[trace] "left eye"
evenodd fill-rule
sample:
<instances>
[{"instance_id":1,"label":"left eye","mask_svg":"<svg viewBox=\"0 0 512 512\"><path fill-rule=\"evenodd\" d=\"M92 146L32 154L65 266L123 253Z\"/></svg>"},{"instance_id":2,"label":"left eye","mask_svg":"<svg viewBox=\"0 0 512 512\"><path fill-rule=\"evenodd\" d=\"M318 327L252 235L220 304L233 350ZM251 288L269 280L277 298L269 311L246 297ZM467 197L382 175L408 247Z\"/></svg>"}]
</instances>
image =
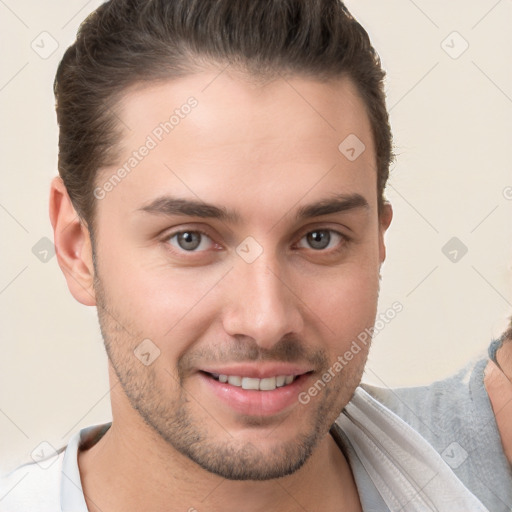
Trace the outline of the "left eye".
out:
<instances>
[{"instance_id":1,"label":"left eye","mask_svg":"<svg viewBox=\"0 0 512 512\"><path fill-rule=\"evenodd\" d=\"M212 241L206 234L196 231L183 231L175 234L168 238L170 244L179 249L189 252L196 252L201 250L205 250L212 246Z\"/></svg>"},{"instance_id":2,"label":"left eye","mask_svg":"<svg viewBox=\"0 0 512 512\"><path fill-rule=\"evenodd\" d=\"M309 246L305 248L311 248L315 250L322 250L332 248L337 246L343 239L343 235L331 230L323 229L321 230L315 230L308 233L303 237L299 243L299 246L304 247L303 242L304 242Z\"/></svg>"}]
</instances>

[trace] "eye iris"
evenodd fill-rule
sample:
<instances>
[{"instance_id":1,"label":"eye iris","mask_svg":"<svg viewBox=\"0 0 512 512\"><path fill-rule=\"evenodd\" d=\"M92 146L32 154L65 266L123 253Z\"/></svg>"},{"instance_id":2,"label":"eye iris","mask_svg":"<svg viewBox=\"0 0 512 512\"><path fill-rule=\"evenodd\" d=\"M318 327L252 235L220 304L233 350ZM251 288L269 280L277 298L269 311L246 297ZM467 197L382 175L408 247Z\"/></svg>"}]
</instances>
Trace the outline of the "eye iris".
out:
<instances>
[{"instance_id":1,"label":"eye iris","mask_svg":"<svg viewBox=\"0 0 512 512\"><path fill-rule=\"evenodd\" d=\"M322 231L316 231L312 232L307 235L308 242L312 248L317 249L324 249L329 245L331 237L330 232L324 230Z\"/></svg>"},{"instance_id":2,"label":"eye iris","mask_svg":"<svg viewBox=\"0 0 512 512\"><path fill-rule=\"evenodd\" d=\"M201 240L201 236L199 233L191 232L184 232L177 235L178 243L182 249L187 250L193 250L197 248L200 244Z\"/></svg>"}]
</instances>

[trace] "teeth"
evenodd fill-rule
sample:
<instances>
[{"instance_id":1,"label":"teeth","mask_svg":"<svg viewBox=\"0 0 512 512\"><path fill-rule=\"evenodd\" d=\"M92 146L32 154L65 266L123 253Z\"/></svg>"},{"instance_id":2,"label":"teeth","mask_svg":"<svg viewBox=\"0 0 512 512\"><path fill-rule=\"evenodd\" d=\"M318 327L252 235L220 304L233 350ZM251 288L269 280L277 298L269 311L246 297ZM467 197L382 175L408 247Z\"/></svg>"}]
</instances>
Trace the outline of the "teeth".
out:
<instances>
[{"instance_id":1,"label":"teeth","mask_svg":"<svg viewBox=\"0 0 512 512\"><path fill-rule=\"evenodd\" d=\"M292 383L296 377L292 375L284 376L285 375L280 376L270 377L261 379L237 376L229 376L221 374L212 374L213 377L222 383L229 383L229 384L237 387L241 387L246 390L250 390L271 391Z\"/></svg>"},{"instance_id":2,"label":"teeth","mask_svg":"<svg viewBox=\"0 0 512 512\"><path fill-rule=\"evenodd\" d=\"M260 379L256 378L252 378L244 377L242 380L241 386L243 389L250 390L259 390Z\"/></svg>"},{"instance_id":3,"label":"teeth","mask_svg":"<svg viewBox=\"0 0 512 512\"><path fill-rule=\"evenodd\" d=\"M271 377L269 378L265 378L260 380L259 385L259 389L263 391L268 391L276 389L276 377Z\"/></svg>"},{"instance_id":4,"label":"teeth","mask_svg":"<svg viewBox=\"0 0 512 512\"><path fill-rule=\"evenodd\" d=\"M242 383L242 378L238 376L229 376L228 378L228 382L229 384L234 386L241 387Z\"/></svg>"}]
</instances>

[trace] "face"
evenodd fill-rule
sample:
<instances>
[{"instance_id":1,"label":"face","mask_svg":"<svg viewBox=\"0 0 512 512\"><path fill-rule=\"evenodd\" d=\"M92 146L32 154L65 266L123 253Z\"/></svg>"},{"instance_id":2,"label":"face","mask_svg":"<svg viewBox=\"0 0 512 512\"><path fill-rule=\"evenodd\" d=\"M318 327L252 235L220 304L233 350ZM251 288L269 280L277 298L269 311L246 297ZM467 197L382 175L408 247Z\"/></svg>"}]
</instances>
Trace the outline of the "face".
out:
<instances>
[{"instance_id":1,"label":"face","mask_svg":"<svg viewBox=\"0 0 512 512\"><path fill-rule=\"evenodd\" d=\"M118 113L123 133L118 165L103 170L96 181L95 293L101 327L114 377L120 383L121 394L112 398L114 420L136 416L150 426L158 438L207 470L229 479L270 479L293 473L304 463L327 432L359 383L368 351L364 348L337 374L331 367L363 330L374 324L378 294L380 265L384 258L383 234L389 215L378 216L375 151L364 105L350 81L341 80L327 84L296 78L255 85L236 75L214 71L128 91L120 103ZM328 371L335 375L307 404L298 399ZM351 144L341 152L338 146L352 133ZM355 134L366 148L355 160L362 146L353 144Z\"/></svg>"}]
</instances>

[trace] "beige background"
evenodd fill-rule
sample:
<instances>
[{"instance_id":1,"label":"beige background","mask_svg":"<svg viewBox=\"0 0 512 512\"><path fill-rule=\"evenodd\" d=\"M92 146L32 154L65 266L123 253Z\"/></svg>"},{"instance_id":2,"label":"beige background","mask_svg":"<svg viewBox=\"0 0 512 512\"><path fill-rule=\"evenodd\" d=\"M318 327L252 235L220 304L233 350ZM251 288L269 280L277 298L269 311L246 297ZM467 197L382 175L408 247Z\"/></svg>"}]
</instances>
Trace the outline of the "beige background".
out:
<instances>
[{"instance_id":1,"label":"beige background","mask_svg":"<svg viewBox=\"0 0 512 512\"><path fill-rule=\"evenodd\" d=\"M484 351L490 340L502 330L512 309L512 172L510 160L512 124L512 0L414 0L350 0L347 5L368 30L388 72L387 91L398 159L387 190L396 216L388 236L388 259L383 269L380 311L385 312L395 300L403 304L403 311L378 334L373 347L364 380L390 386L423 384L448 375ZM51 2L0 0L0 47L4 49L0 68L1 142L0 220L2 243L0 274L0 473L24 461L43 440L58 448L80 427L110 419L106 363L95 310L77 304L69 294L55 258L49 252L44 263L45 237L53 238L47 212L48 184L56 172L57 129L53 109L52 80L61 55L74 38L78 24L100 1L58 0ZM455 236L469 251L455 263L449 260L441 249Z\"/></svg>"}]
</instances>

